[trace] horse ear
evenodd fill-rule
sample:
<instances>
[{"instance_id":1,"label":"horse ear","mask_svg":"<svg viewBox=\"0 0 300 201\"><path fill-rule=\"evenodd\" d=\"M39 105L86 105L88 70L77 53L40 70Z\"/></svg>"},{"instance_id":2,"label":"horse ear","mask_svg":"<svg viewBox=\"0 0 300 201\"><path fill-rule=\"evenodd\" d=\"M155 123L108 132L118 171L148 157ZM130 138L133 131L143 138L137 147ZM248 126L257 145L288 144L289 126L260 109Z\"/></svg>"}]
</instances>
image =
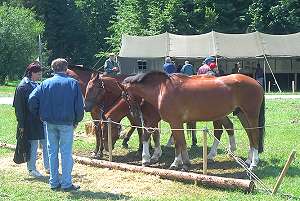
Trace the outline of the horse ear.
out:
<instances>
[{"instance_id":1,"label":"horse ear","mask_svg":"<svg viewBox=\"0 0 300 201\"><path fill-rule=\"evenodd\" d=\"M125 91L126 90L124 85L117 81L116 82L118 87L123 91Z\"/></svg>"},{"instance_id":2,"label":"horse ear","mask_svg":"<svg viewBox=\"0 0 300 201\"><path fill-rule=\"evenodd\" d=\"M91 75L90 80L95 79L95 78L97 75L97 74L93 72Z\"/></svg>"}]
</instances>

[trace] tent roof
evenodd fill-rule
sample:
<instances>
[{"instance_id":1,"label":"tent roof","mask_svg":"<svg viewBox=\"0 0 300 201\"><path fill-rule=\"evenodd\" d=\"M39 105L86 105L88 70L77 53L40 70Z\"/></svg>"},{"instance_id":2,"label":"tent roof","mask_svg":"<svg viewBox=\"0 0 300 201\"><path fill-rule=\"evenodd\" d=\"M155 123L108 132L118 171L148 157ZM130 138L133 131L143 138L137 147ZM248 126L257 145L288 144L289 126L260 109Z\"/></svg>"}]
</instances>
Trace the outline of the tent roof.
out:
<instances>
[{"instance_id":1,"label":"tent roof","mask_svg":"<svg viewBox=\"0 0 300 201\"><path fill-rule=\"evenodd\" d=\"M216 55L228 58L247 58L265 55L277 57L294 56L300 56L300 32L298 33L286 35L272 35L256 32L245 34L225 34L212 31L208 33L199 35L178 35L167 33L151 36L133 36L123 35L121 48L119 56L121 57L136 58L152 58L169 56L181 58L202 58L211 55Z\"/></svg>"}]
</instances>

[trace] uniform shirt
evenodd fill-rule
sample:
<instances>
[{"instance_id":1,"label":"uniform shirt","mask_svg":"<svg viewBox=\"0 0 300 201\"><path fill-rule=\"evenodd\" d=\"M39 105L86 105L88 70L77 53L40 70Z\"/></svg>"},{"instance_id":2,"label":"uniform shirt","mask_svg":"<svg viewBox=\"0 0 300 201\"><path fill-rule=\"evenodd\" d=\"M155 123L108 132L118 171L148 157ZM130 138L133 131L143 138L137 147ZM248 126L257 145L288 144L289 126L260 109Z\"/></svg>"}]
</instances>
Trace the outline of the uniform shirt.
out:
<instances>
[{"instance_id":1,"label":"uniform shirt","mask_svg":"<svg viewBox=\"0 0 300 201\"><path fill-rule=\"evenodd\" d=\"M176 69L173 63L166 63L163 65L163 69L165 73L170 74L177 72L176 71Z\"/></svg>"},{"instance_id":2,"label":"uniform shirt","mask_svg":"<svg viewBox=\"0 0 300 201\"><path fill-rule=\"evenodd\" d=\"M83 118L84 113L83 104L83 99L79 84L76 80L63 73L57 73L51 78L49 78L44 81L30 94L29 101L29 109L34 113L39 114L42 120L48 122L52 124L63 125L74 125L79 123Z\"/></svg>"}]
</instances>

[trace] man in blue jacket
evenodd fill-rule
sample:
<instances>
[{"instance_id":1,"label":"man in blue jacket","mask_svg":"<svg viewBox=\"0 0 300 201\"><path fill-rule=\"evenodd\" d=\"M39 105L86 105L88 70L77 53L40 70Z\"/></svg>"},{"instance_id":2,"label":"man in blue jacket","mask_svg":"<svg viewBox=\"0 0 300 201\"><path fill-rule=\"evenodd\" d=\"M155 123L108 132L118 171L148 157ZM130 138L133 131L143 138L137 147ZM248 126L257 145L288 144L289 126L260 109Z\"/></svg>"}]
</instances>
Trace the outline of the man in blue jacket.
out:
<instances>
[{"instance_id":1,"label":"man in blue jacket","mask_svg":"<svg viewBox=\"0 0 300 201\"><path fill-rule=\"evenodd\" d=\"M168 74L171 74L176 72L176 70L175 66L172 62L170 57L166 57L165 60L165 62L163 66L163 71Z\"/></svg>"},{"instance_id":2,"label":"man in blue jacket","mask_svg":"<svg viewBox=\"0 0 300 201\"><path fill-rule=\"evenodd\" d=\"M45 80L30 94L29 101L29 107L30 111L40 116L41 120L45 122L47 134L48 147L50 170L50 176L49 183L52 190L56 190L61 189L65 191L77 190L81 187L72 183L72 178L71 174L73 166L72 150L73 140L73 132L77 125L83 118L84 113L83 104L83 99L79 84L75 79L68 77L65 73L69 63L64 59L59 58L52 61L51 66L55 73L53 77ZM59 179L59 164L58 153L59 149L61 154L62 173L61 182Z\"/></svg>"}]
</instances>

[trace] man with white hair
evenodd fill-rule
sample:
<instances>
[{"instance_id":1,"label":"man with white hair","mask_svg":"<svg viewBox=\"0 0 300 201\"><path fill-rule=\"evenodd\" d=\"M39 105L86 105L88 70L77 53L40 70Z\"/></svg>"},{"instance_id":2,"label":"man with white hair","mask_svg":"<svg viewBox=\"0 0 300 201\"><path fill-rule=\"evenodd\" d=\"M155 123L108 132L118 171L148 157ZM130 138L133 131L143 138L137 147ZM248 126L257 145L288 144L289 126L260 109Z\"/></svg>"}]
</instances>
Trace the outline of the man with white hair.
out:
<instances>
[{"instance_id":1,"label":"man with white hair","mask_svg":"<svg viewBox=\"0 0 300 201\"><path fill-rule=\"evenodd\" d=\"M115 60L115 55L114 53L110 53L109 56L109 58L105 61L104 66L105 74L112 76L116 76L119 71L119 68L118 64Z\"/></svg>"},{"instance_id":2,"label":"man with white hair","mask_svg":"<svg viewBox=\"0 0 300 201\"><path fill-rule=\"evenodd\" d=\"M165 60L165 62L163 66L163 71L168 74L171 74L176 72L176 70L175 66L172 62L170 57L166 57Z\"/></svg>"},{"instance_id":3,"label":"man with white hair","mask_svg":"<svg viewBox=\"0 0 300 201\"><path fill-rule=\"evenodd\" d=\"M72 183L72 178L71 174L73 167L72 149L73 141L73 132L77 125L83 118L84 113L83 104L83 99L79 83L74 79L65 74L68 66L68 63L65 59L59 58L52 61L51 67L54 71L54 76L45 80L30 94L28 104L29 102L29 108L31 112L40 116L41 120L45 123L47 136L50 170L50 177L49 182L51 190L57 190L61 188L64 191L78 190L80 187ZM61 154L62 173L61 180L59 180L59 163L58 154L59 150Z\"/></svg>"},{"instance_id":4,"label":"man with white hair","mask_svg":"<svg viewBox=\"0 0 300 201\"><path fill-rule=\"evenodd\" d=\"M188 76L196 74L195 73L195 72L192 65L190 64L188 60L186 60L185 63L186 64L182 67L180 72L183 74L189 75Z\"/></svg>"}]
</instances>

